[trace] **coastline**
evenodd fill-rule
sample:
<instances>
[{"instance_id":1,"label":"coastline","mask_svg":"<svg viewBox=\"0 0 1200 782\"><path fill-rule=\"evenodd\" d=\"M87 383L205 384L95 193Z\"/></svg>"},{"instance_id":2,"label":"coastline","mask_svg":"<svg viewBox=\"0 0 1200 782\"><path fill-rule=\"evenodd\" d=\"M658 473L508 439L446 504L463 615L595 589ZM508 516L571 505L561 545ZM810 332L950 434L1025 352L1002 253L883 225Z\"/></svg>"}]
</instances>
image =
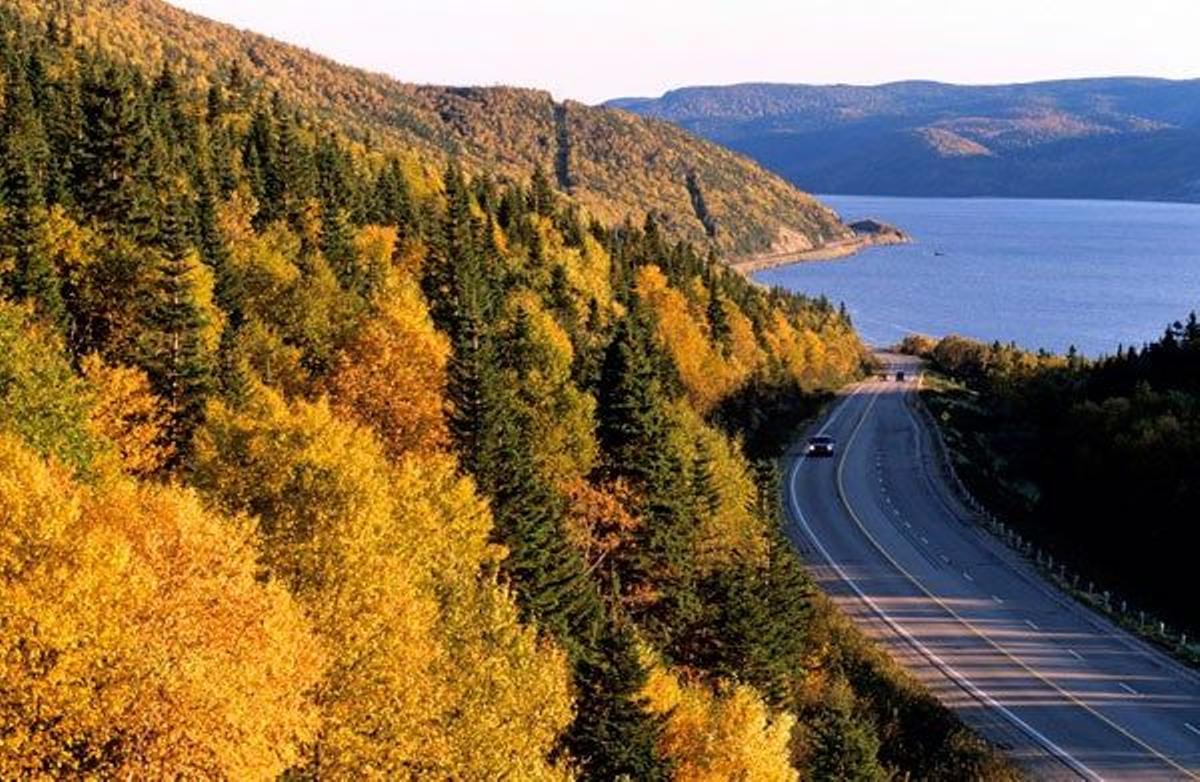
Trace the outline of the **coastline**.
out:
<instances>
[{"instance_id":1,"label":"coastline","mask_svg":"<svg viewBox=\"0 0 1200 782\"><path fill-rule=\"evenodd\" d=\"M833 260L850 256L870 247L903 244L911 242L911 238L897 229L868 234L864 233L807 250L766 254L732 259L727 263L731 268L746 276L763 270L811 261Z\"/></svg>"}]
</instances>

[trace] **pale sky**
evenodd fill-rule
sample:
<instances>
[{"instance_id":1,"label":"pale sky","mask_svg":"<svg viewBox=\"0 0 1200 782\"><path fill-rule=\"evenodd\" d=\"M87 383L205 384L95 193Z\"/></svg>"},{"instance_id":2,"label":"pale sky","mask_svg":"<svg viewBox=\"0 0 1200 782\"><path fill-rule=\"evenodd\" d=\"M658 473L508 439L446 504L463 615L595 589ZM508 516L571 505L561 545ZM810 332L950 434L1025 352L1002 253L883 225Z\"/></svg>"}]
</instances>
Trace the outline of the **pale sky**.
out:
<instances>
[{"instance_id":1,"label":"pale sky","mask_svg":"<svg viewBox=\"0 0 1200 782\"><path fill-rule=\"evenodd\" d=\"M462 85L508 84L548 89L556 96L593 103L617 96L654 96L678 86L756 81L869 84L915 78L968 83L990 83L1106 75L1135 75L1192 78L1200 76L1200 0L752 0L476 0L170 0L180 7L317 51L340 61L415 82Z\"/></svg>"}]
</instances>

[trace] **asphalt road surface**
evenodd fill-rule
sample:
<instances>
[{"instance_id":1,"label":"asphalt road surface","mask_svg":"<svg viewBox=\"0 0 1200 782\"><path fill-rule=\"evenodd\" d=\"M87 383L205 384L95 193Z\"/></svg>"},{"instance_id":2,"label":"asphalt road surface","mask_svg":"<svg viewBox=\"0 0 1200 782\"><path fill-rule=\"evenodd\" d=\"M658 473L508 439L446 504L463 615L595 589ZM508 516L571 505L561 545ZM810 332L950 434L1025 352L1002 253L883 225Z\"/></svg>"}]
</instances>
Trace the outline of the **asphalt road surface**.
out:
<instances>
[{"instance_id":1,"label":"asphalt road surface","mask_svg":"<svg viewBox=\"0 0 1200 782\"><path fill-rule=\"evenodd\" d=\"M834 458L805 458L799 446L787 466L785 491L791 537L823 586L850 615L967 722L1007 751L1037 779L1200 779L1200 677L1050 587L1023 559L988 535L949 489L933 455L931 434L913 409L918 361L889 354L882 359L907 373L907 382L874 378L852 388L815 430L837 438Z\"/></svg>"}]
</instances>

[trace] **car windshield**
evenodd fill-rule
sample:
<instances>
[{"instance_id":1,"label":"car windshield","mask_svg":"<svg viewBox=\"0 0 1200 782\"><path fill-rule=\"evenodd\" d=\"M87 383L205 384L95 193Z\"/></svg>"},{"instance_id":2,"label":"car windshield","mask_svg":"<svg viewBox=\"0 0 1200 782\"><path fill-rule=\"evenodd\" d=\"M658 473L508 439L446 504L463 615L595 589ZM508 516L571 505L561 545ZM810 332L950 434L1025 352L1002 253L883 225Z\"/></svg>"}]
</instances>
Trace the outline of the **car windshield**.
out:
<instances>
[{"instance_id":1,"label":"car windshield","mask_svg":"<svg viewBox=\"0 0 1200 782\"><path fill-rule=\"evenodd\" d=\"M812 444L829 444L833 442L833 438L826 436L814 436L808 441Z\"/></svg>"}]
</instances>

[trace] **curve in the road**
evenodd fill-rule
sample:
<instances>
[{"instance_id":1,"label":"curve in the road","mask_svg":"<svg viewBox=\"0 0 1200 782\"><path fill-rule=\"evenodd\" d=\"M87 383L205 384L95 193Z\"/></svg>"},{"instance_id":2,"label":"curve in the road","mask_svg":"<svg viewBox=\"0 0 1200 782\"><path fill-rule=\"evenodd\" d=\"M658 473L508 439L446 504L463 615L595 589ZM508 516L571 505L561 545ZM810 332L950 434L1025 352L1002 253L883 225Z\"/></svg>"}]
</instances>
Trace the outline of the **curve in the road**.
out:
<instances>
[{"instance_id":1,"label":"curve in the road","mask_svg":"<svg viewBox=\"0 0 1200 782\"><path fill-rule=\"evenodd\" d=\"M809 525L795 497L794 488L789 488L789 500L797 521L827 563L876 616L927 659L970 696L989 708L996 710L1067 766L1089 779L1101 779L1101 777L974 684L968 677L957 670L891 618L841 567L827 551ZM818 433L825 434L849 402L849 398L843 400ZM794 487L796 473L807 456L803 454L794 461L789 480L789 487ZM875 402L873 397L854 431L855 435ZM876 548L887 557L886 552L875 543ZM839 472L844 459L844 455L839 460ZM845 448L855 439L853 433ZM853 511L847 503L846 509L853 515Z\"/></svg>"},{"instance_id":2,"label":"curve in the road","mask_svg":"<svg viewBox=\"0 0 1200 782\"><path fill-rule=\"evenodd\" d=\"M1188 744L1189 737L1175 723L1182 715L1184 728L1193 729L1189 710L1200 704L1200 692L1189 692L1195 683L1174 671L1175 678L1165 682L1171 692L1180 692L1175 703L1167 703L1161 693L1153 699L1139 700L1140 694L1122 678L1133 666L1135 674L1148 668L1165 669L1162 663L1124 660L1112 656L1111 642L1124 642L1118 630L1093 633L1092 640L1098 644L1099 661L1088 662L1072 648L1063 648L1049 630L1042 634L1038 625L1026 618L1024 623L1038 638L1042 651L1068 652L1079 665L1047 675L1020 657L1032 653L1021 649L1016 654L994 638L947 601L964 600L977 596L962 593L960 588L947 589L943 573L935 570L941 564L950 565L946 552L982 558L995 570L979 576L992 584L1012 585L1014 575L1029 582L1033 578L1018 567L1010 567L1000 558L968 539L966 534L935 522L963 521L931 484L941 476L931 475L920 457L922 428L903 397L898 397L906 418L906 427L912 427L915 454L902 453L898 458L916 458L920 475L941 506L930 505L931 499L912 494L902 495L907 487L893 487L899 490L895 504L884 486L882 472L877 490L884 501L876 501L876 518L888 517L896 530L884 526L880 531L895 540L896 551L905 551L912 564L936 582L942 578L942 595L938 594L938 586L930 587L895 555L872 531L856 507L857 501L847 487L846 470L852 454L864 456L854 448L884 389L896 389L895 385L884 386L864 384L857 387L836 407L822 428L822 433L829 432L858 398L867 397L836 462L833 476L822 477L816 473L808 478L810 494L833 488L822 512L817 513L830 540L822 542L821 533L805 514L797 490L800 473L806 457L798 457L788 472L787 504L796 523L830 569L877 618L949 681L979 704L1001 716L1055 760L1081 777L1136 776L1144 778L1200 778L1186 763L1195 763L1200 756L1200 744ZM858 580L839 563L839 553L842 560L876 566L876 572L871 573L877 584L890 579L885 589L899 590L897 575L910 585L896 594L882 595L902 603L912 603L915 597L943 618L934 621L940 631L947 625L958 628L962 638L975 638L972 649L949 649L949 656L958 656L962 662L950 661L919 638L920 626L913 624L916 635L905 627L905 621L919 621L910 615L896 618L870 594L870 578L862 578L868 589L860 588ZM1034 701L1003 703L988 687L961 669L962 664L979 667L985 676L992 676L1011 687L1026 687L1022 694L1053 699L1045 707L1062 721L1058 723L1046 713L1038 714ZM991 600L1001 609L1025 608L1046 611L1046 597L1062 600L1049 594L1050 586L1038 585L1046 593L1040 598L1017 594L1009 597L1010 603L991 591ZM1135 699L1133 703L1087 703L1084 698L1109 694L1086 691L1110 680ZM1087 621L1100 631L1105 629L1092 618L1069 612L1060 606L1062 615L1050 616L1051 625L1060 620L1074 631L1072 622ZM909 510L926 517L912 519L920 529L901 530L889 512L900 518L900 506L906 502ZM929 537L939 537L943 548L939 564L916 541L918 536L930 550ZM1171 746L1172 750L1164 751L1133 730L1142 730ZM835 528L836 516L841 516L860 537L851 541L851 531ZM890 397L886 406L895 431L899 413ZM1013 618L1007 614L999 621L983 613L978 620L999 626ZM859 484L859 499L871 493L863 487L875 485L856 473ZM871 435L872 441L883 439L881 412ZM894 438L876 446L877 469L884 454L883 445L895 446ZM962 570L961 577L972 586L984 589L967 570ZM825 542L838 542L841 552L830 552ZM1134 644L1123 643L1122 648L1134 653L1140 649ZM1038 719L1036 726L1017 710ZM1084 746L1084 758L1074 745ZM915 525L904 521L905 529ZM1112 710L1111 716L1100 709Z\"/></svg>"}]
</instances>

